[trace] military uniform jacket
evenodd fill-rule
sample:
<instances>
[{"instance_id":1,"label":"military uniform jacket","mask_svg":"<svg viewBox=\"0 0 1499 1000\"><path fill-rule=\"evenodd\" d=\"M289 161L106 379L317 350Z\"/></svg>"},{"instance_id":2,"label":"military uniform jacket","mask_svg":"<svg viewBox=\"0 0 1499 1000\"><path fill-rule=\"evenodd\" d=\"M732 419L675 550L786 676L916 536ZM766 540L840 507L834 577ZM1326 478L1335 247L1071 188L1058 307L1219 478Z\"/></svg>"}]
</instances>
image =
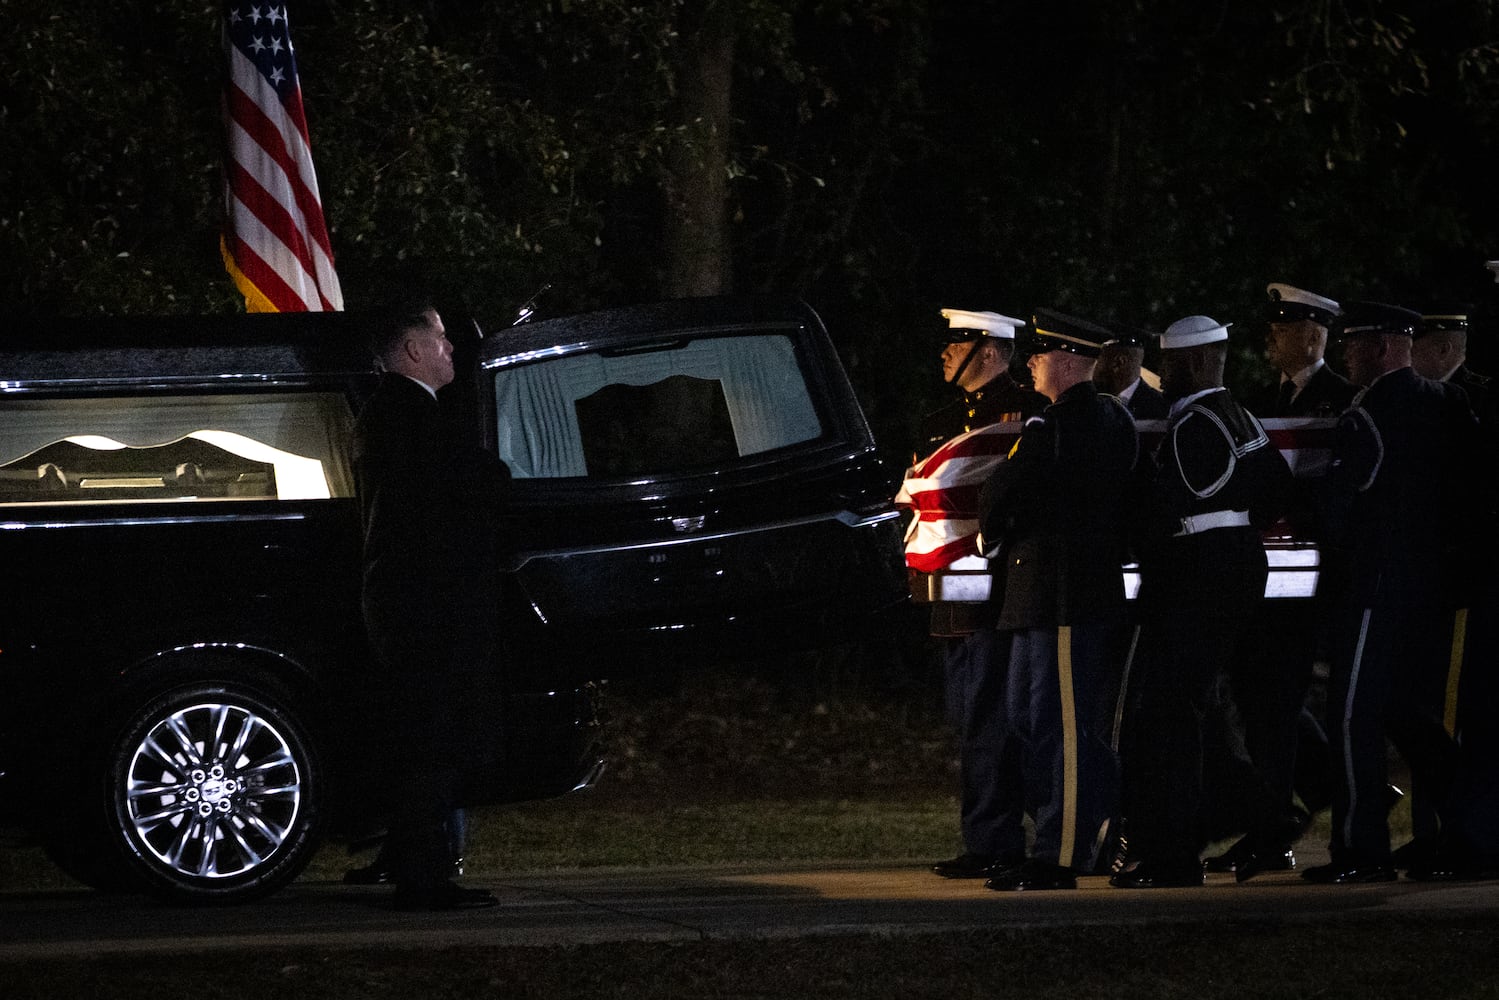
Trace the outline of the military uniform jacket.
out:
<instances>
[{"instance_id":1,"label":"military uniform jacket","mask_svg":"<svg viewBox=\"0 0 1499 1000\"><path fill-rule=\"evenodd\" d=\"M1127 403L1128 410L1136 420L1150 420L1167 419L1169 406L1162 392L1142 380L1136 386Z\"/></svg>"},{"instance_id":2,"label":"military uniform jacket","mask_svg":"<svg viewBox=\"0 0 1499 1000\"><path fill-rule=\"evenodd\" d=\"M1278 404L1280 388L1279 383L1254 396L1248 408L1258 417L1336 417L1347 409L1357 391L1356 386L1323 363L1313 374L1288 407L1282 409Z\"/></svg>"},{"instance_id":3,"label":"military uniform jacket","mask_svg":"<svg viewBox=\"0 0 1499 1000\"><path fill-rule=\"evenodd\" d=\"M1225 511L1246 512L1254 530L1266 528L1286 511L1292 483L1291 473L1282 455L1271 443L1262 425L1234 400L1227 388L1219 388L1191 397L1171 416L1157 455L1153 510L1150 537L1157 542L1183 535L1183 518Z\"/></svg>"},{"instance_id":4,"label":"military uniform jacket","mask_svg":"<svg viewBox=\"0 0 1499 1000\"><path fill-rule=\"evenodd\" d=\"M923 422L924 455L929 455L944 443L973 429L1001 422L1020 421L1042 411L1049 402L1044 395L1021 386L1005 372L978 389L964 394L962 398L930 414ZM931 634L941 636L965 635L994 623L993 597L989 603L933 602L931 618ZM998 595L997 584L991 592Z\"/></svg>"},{"instance_id":5,"label":"military uniform jacket","mask_svg":"<svg viewBox=\"0 0 1499 1000\"><path fill-rule=\"evenodd\" d=\"M995 561L1003 596L998 624L1000 628L1039 628L1076 624L1122 609L1125 601L1121 570L1125 558L1131 510L1138 497L1138 438L1133 419L1118 398L1100 393L1090 381L1072 386L1039 415L1028 420L1009 459L994 471L981 494L981 524L985 546L1000 546Z\"/></svg>"},{"instance_id":6,"label":"military uniform jacket","mask_svg":"<svg viewBox=\"0 0 1499 1000\"><path fill-rule=\"evenodd\" d=\"M1461 365L1449 376L1448 381L1461 387L1468 396L1470 406L1482 427L1488 432L1491 444L1495 435L1499 435L1499 394L1491 377L1474 372L1465 365Z\"/></svg>"},{"instance_id":7,"label":"military uniform jacket","mask_svg":"<svg viewBox=\"0 0 1499 1000\"><path fill-rule=\"evenodd\" d=\"M1140 548L1142 612L1148 615L1210 612L1223 593L1242 592L1267 571L1259 531L1280 517L1288 506L1294 482L1289 467L1260 424L1222 387L1193 396L1178 404L1155 457L1148 520ZM1214 519L1222 517L1230 523L1214 527Z\"/></svg>"},{"instance_id":8,"label":"military uniform jacket","mask_svg":"<svg viewBox=\"0 0 1499 1000\"><path fill-rule=\"evenodd\" d=\"M1324 483L1330 560L1343 596L1361 606L1419 603L1449 606L1463 597L1470 574L1481 569L1470 565L1467 556L1482 549L1479 534L1486 488L1478 481L1479 464L1471 460L1479 445L1479 428L1464 392L1456 384L1425 379L1408 367L1384 375L1359 394L1339 422L1329 471Z\"/></svg>"},{"instance_id":9,"label":"military uniform jacket","mask_svg":"<svg viewBox=\"0 0 1499 1000\"><path fill-rule=\"evenodd\" d=\"M964 393L961 398L931 413L923 420L922 431L923 448L919 457L929 455L945 442L975 428L1006 421L1019 421L1040 412L1049 402L1044 395L1016 383L1006 371L978 389Z\"/></svg>"}]
</instances>

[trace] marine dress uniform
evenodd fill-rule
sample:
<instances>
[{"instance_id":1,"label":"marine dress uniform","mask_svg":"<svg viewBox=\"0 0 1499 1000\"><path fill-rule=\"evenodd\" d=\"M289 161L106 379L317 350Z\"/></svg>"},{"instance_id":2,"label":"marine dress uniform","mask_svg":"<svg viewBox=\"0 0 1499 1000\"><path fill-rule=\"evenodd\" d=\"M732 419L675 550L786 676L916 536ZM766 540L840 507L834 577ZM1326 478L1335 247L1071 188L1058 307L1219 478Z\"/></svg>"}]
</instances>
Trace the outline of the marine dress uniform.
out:
<instances>
[{"instance_id":1,"label":"marine dress uniform","mask_svg":"<svg viewBox=\"0 0 1499 1000\"><path fill-rule=\"evenodd\" d=\"M977 519L979 488L991 469L1002 460L1010 444L994 425L1017 423L1047 405L1045 397L1016 383L1006 371L1016 331L1025 321L990 312L943 309L948 325L940 337L949 350L968 345L949 380L961 387L988 366L994 374L926 418L923 430L924 452L909 471L896 502L914 510L905 546L908 569L921 584L962 558L978 560ZM994 627L995 610L988 600L944 600L939 592L931 604L931 635L945 642L944 679L947 715L959 738L961 855L935 863L933 872L947 878L987 878L996 865L1012 864L1024 857L1024 838L1018 772L1012 758L1003 711L1008 652ZM994 356L975 362L987 340L998 349Z\"/></svg>"},{"instance_id":2,"label":"marine dress uniform","mask_svg":"<svg viewBox=\"0 0 1499 1000\"><path fill-rule=\"evenodd\" d=\"M1121 402L1085 379L1064 390L1041 414L1028 420L1009 459L995 469L983 491L981 521L985 545L998 545L997 561L1003 564L999 630L1009 637L1008 723L1020 754L1026 810L1034 820L1035 839L1024 865L993 875L987 885L1002 890L1073 888L1077 872L1091 873L1117 807L1118 765L1108 739L1112 701L1121 666L1126 600L1121 569L1125 559L1139 449L1134 422ZM1084 320L1039 310L1035 316L1034 352L1062 351L1093 358L1109 332Z\"/></svg>"}]
</instances>

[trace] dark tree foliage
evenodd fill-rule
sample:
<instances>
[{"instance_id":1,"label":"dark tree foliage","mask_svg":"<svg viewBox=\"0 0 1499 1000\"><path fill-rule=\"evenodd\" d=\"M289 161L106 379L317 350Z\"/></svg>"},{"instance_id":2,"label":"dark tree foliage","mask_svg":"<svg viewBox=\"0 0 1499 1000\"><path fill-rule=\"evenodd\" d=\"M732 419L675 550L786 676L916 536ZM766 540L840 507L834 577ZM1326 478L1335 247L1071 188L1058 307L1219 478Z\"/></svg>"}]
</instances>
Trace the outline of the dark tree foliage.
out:
<instances>
[{"instance_id":1,"label":"dark tree foliage","mask_svg":"<svg viewBox=\"0 0 1499 1000\"><path fill-rule=\"evenodd\" d=\"M1237 323L1232 381L1246 387L1268 376L1258 358L1264 284L1291 280L1342 298L1469 301L1492 312L1494 288L1481 262L1499 256L1499 220L1491 206L1499 68L1497 0L1148 0L1051 2L928 0L290 0L289 7L316 162L348 303L370 302L396 276L418 275L441 297L495 326L545 281L555 310L725 289L800 293L824 313L891 456L904 453L921 412L941 399L933 341L942 305L1024 314L1041 304L1157 329L1191 312ZM0 0L7 57L0 69L0 294L11 317L112 312L200 312L240 308L218 258L221 172L219 5L202 0Z\"/></svg>"}]
</instances>

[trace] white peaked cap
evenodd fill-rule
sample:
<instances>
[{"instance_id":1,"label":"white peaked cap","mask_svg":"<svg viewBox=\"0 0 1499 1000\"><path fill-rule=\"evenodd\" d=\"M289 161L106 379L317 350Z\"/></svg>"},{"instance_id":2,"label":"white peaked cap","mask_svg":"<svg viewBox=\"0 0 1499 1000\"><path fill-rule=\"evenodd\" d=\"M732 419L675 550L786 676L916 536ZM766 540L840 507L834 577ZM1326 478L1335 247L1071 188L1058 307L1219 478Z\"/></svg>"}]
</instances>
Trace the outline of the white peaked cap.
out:
<instances>
[{"instance_id":1,"label":"white peaked cap","mask_svg":"<svg viewBox=\"0 0 1499 1000\"><path fill-rule=\"evenodd\" d=\"M1284 283L1272 283L1266 286L1266 291L1272 302L1274 311L1279 319L1292 320L1308 318L1325 326L1341 312L1339 303L1333 299Z\"/></svg>"},{"instance_id":2,"label":"white peaked cap","mask_svg":"<svg viewBox=\"0 0 1499 1000\"><path fill-rule=\"evenodd\" d=\"M955 329L975 330L989 336L1005 339L1014 339L1016 330L1024 326L1027 321L992 312L943 308L940 314L949 321L949 327Z\"/></svg>"},{"instance_id":3,"label":"white peaked cap","mask_svg":"<svg viewBox=\"0 0 1499 1000\"><path fill-rule=\"evenodd\" d=\"M1171 324L1161 335L1161 349L1185 348L1229 339L1227 329L1230 324L1222 324L1207 316L1196 315L1183 318Z\"/></svg>"}]
</instances>

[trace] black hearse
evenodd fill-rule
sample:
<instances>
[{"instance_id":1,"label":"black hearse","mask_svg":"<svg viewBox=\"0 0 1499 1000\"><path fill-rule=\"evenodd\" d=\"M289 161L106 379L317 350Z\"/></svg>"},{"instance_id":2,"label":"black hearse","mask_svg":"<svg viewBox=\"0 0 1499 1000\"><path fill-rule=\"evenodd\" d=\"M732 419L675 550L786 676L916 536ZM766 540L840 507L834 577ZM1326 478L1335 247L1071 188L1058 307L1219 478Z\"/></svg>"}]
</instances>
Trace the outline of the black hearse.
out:
<instances>
[{"instance_id":1,"label":"black hearse","mask_svg":"<svg viewBox=\"0 0 1499 1000\"><path fill-rule=\"evenodd\" d=\"M358 316L323 315L43 323L0 344L0 820L33 831L66 871L94 886L147 890L182 901L233 902L268 893L296 877L323 838L363 831L379 812L382 779L359 698L370 667L358 612L359 519L348 455L353 415L375 381ZM496 710L499 755L472 783L487 802L554 796L589 783L598 772L592 682L669 657L675 670L697 650L832 641L904 597L899 521L864 418L818 317L799 302L713 298L527 323L463 345L453 408L472 435L510 464L515 480L501 520L508 546L503 702Z\"/></svg>"}]
</instances>

